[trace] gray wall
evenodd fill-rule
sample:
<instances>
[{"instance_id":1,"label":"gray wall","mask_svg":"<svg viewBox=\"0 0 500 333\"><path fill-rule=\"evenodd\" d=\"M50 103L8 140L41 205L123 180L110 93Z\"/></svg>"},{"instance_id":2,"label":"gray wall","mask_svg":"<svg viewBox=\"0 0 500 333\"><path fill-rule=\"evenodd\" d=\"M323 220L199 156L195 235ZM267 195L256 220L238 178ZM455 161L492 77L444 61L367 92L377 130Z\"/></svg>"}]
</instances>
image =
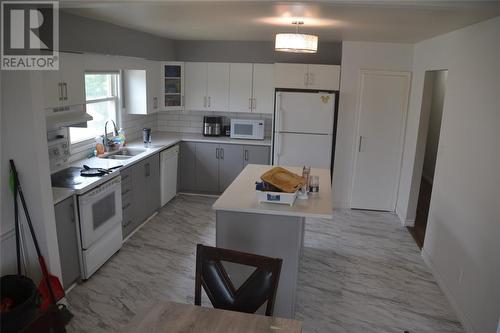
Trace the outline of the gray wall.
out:
<instances>
[{"instance_id":1,"label":"gray wall","mask_svg":"<svg viewBox=\"0 0 500 333\"><path fill-rule=\"evenodd\" d=\"M153 35L135 30L129 29L105 22L82 17L62 11L60 13L60 51L96 53L110 55L117 55L139 57L154 60L173 60L174 56L173 41Z\"/></svg>"},{"instance_id":2,"label":"gray wall","mask_svg":"<svg viewBox=\"0 0 500 333\"><path fill-rule=\"evenodd\" d=\"M341 65L341 52L342 46L340 42L319 43L317 54L299 54L280 52L274 52L274 41L174 41L175 55L175 59L181 61L197 61L220 62L248 62L261 63L290 62L320 64L326 64Z\"/></svg>"}]
</instances>

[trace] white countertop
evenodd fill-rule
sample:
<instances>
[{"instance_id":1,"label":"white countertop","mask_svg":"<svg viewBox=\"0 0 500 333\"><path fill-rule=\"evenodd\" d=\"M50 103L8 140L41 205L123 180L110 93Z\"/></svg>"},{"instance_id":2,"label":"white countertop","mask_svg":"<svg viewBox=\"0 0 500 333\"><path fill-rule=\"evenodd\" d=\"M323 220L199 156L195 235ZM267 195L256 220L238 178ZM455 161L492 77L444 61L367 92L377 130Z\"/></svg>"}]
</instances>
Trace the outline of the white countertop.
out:
<instances>
[{"instance_id":1,"label":"white countertop","mask_svg":"<svg viewBox=\"0 0 500 333\"><path fill-rule=\"evenodd\" d=\"M266 165L256 165L250 164L244 169L214 204L212 208L215 210L241 212L302 217L325 218L333 218L332 192L330 170L326 169L311 168L311 175L315 175L319 176L320 184L320 190L318 194L312 195L306 200L302 200L297 198L293 206L273 203L258 203L255 187L255 182L260 180L261 175L273 167ZM302 168L283 166L287 169L299 175L302 173Z\"/></svg>"},{"instance_id":2,"label":"white countertop","mask_svg":"<svg viewBox=\"0 0 500 333\"><path fill-rule=\"evenodd\" d=\"M64 200L70 197L74 194L75 194L75 191L70 189L55 187L52 188L53 198L53 204L55 205Z\"/></svg>"},{"instance_id":3,"label":"white countertop","mask_svg":"<svg viewBox=\"0 0 500 333\"><path fill-rule=\"evenodd\" d=\"M141 139L139 139L128 142L126 147L136 148L145 148L145 152L128 159L119 160L93 157L73 162L68 166L81 167L87 165L92 168L104 168L108 169L117 166L123 166L119 169L123 169L136 163L152 155L170 147L182 141L219 143L228 144L271 146L271 142L270 138L262 140L251 140L233 139L229 137L206 137L201 134L180 133L170 132L153 132L151 145L146 149ZM84 188L73 192L77 194L82 194L118 175L120 170L116 170L110 174L95 179L95 181ZM54 204L56 203L56 196L54 193ZM57 199L60 199L58 195Z\"/></svg>"}]
</instances>

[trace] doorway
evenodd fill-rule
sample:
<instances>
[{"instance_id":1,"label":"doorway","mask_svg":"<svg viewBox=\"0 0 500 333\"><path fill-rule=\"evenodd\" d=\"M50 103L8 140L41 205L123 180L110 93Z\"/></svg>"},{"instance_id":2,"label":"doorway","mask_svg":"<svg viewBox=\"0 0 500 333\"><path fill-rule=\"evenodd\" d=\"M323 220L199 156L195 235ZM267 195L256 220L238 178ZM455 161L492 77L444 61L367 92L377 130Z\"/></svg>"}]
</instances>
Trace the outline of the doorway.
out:
<instances>
[{"instance_id":1,"label":"doorway","mask_svg":"<svg viewBox=\"0 0 500 333\"><path fill-rule=\"evenodd\" d=\"M423 144L425 145L424 150L423 164L415 218L415 223L413 227L408 227L409 232L413 237L419 248L422 249L424 243L431 200L432 191L441 127L445 92L448 70L437 70L435 71L427 71L425 75L422 102L422 108L423 124L422 135L426 138Z\"/></svg>"}]
</instances>

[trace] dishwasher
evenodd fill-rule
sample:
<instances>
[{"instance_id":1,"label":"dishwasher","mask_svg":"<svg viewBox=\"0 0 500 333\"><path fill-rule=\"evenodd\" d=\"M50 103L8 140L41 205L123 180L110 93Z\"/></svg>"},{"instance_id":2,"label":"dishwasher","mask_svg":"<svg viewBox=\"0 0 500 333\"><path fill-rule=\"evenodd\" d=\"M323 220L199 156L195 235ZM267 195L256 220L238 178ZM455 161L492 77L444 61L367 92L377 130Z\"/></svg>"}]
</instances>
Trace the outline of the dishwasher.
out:
<instances>
[{"instance_id":1,"label":"dishwasher","mask_svg":"<svg viewBox=\"0 0 500 333\"><path fill-rule=\"evenodd\" d=\"M174 198L177 192L177 173L178 163L179 147L180 146L176 145L172 147L165 150L160 153L160 173L161 180L161 206L163 206L173 198Z\"/></svg>"}]
</instances>

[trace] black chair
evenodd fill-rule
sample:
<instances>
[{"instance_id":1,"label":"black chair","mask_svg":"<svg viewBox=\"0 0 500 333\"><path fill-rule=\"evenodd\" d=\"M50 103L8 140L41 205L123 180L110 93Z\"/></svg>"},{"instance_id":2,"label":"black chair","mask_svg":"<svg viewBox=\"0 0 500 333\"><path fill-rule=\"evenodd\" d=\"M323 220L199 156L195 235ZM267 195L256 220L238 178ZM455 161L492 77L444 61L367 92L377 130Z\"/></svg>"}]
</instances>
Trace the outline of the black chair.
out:
<instances>
[{"instance_id":1,"label":"black chair","mask_svg":"<svg viewBox=\"0 0 500 333\"><path fill-rule=\"evenodd\" d=\"M265 316L272 316L281 267L282 263L282 259L262 256L225 249L206 246L198 244L196 258L195 293L195 305L201 305L201 287L202 285L211 302L215 308L249 313L254 313L267 301ZM222 261L255 267L257 268L245 281L238 289L235 288L221 262Z\"/></svg>"}]
</instances>

